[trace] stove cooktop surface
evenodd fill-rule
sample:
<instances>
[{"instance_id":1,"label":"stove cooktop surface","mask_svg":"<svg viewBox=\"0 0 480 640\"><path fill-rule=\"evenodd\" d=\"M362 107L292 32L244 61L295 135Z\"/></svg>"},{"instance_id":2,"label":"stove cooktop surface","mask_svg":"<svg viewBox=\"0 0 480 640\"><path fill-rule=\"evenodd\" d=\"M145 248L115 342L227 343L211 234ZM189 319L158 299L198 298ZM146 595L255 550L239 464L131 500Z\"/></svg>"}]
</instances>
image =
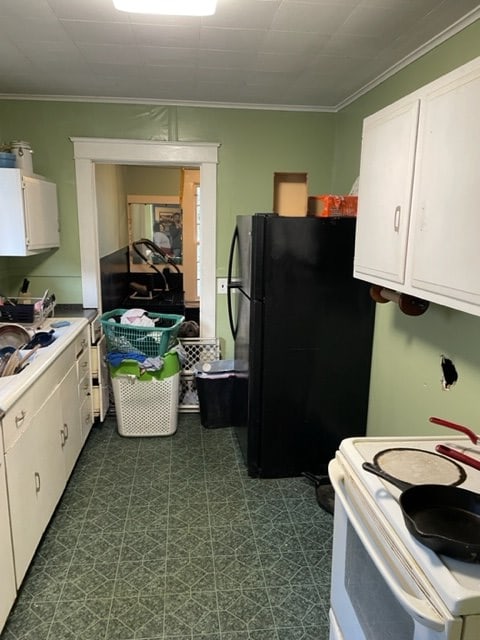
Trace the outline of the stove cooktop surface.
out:
<instances>
[{"instance_id":1,"label":"stove cooktop surface","mask_svg":"<svg viewBox=\"0 0 480 640\"><path fill-rule=\"evenodd\" d=\"M376 509L383 514L385 526L392 528L407 550L449 609L455 615L480 613L480 563L468 563L437 554L418 542L407 530L398 501L401 491L389 483L366 471L362 467L363 462L373 462L376 456L382 452L394 449L411 449L419 451L421 456L429 456L425 452L435 453L435 446L441 442L464 447L467 454L480 460L480 446L472 445L467 437L433 437L383 438L379 437L351 438L344 440L341 444L337 459L363 493L367 492L373 500ZM458 468L463 469L465 478L458 486L480 493L480 471L457 461ZM442 483L435 460L431 480L427 465L420 472L422 482ZM412 482L419 470L409 469L406 464L403 472L405 480ZM440 463L440 467L446 470L445 483L449 484L452 478L451 469L456 467ZM442 460L451 461L442 457Z\"/></svg>"}]
</instances>

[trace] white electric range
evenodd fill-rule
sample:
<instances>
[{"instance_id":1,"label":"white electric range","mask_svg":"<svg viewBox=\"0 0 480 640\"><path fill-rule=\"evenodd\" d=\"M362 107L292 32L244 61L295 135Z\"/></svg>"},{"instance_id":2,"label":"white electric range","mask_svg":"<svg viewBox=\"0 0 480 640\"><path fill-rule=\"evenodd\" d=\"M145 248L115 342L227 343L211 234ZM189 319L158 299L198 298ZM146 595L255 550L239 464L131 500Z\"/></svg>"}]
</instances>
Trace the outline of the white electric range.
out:
<instances>
[{"instance_id":1,"label":"white electric range","mask_svg":"<svg viewBox=\"0 0 480 640\"><path fill-rule=\"evenodd\" d=\"M416 449L433 452L439 442L466 446L469 454L480 459L480 448L470 444L466 437L434 437L413 438L351 438L343 441L335 459L330 463L329 472L335 491L335 509L331 599L331 640L434 640L478 640L480 636L480 563L463 562L435 553L415 539L407 529L398 500L401 490L362 469L363 462L372 462L378 453L391 449ZM480 470L455 462L464 470L466 477L459 486L480 493ZM415 476L413 470L404 479Z\"/></svg>"}]
</instances>

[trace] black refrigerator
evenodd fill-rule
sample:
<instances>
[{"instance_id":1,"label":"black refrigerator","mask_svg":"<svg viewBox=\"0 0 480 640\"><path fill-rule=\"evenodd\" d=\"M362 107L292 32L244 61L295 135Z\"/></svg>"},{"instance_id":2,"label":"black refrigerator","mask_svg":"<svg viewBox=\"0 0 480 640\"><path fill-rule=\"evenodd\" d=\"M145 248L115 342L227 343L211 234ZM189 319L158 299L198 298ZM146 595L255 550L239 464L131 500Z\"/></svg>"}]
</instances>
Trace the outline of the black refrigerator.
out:
<instances>
[{"instance_id":1,"label":"black refrigerator","mask_svg":"<svg viewBox=\"0 0 480 640\"><path fill-rule=\"evenodd\" d=\"M228 284L228 310L235 347L234 427L249 474L254 477L293 477L305 472L326 475L329 460L333 458L342 438L365 435L367 416L374 315L374 303L369 294L369 285L353 278L355 218L284 217L273 214L238 215L230 249Z\"/></svg>"}]
</instances>

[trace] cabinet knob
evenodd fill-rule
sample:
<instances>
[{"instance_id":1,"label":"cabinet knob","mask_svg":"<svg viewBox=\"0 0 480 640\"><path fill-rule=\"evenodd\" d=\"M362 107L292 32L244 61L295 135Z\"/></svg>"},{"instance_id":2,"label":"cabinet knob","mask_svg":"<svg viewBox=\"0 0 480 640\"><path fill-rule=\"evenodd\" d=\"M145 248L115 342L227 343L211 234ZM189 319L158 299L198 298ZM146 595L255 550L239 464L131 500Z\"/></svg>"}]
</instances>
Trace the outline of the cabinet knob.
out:
<instances>
[{"instance_id":1,"label":"cabinet knob","mask_svg":"<svg viewBox=\"0 0 480 640\"><path fill-rule=\"evenodd\" d=\"M38 472L34 472L35 490L35 492L38 494L40 492L41 486L41 480L40 475Z\"/></svg>"},{"instance_id":2,"label":"cabinet knob","mask_svg":"<svg viewBox=\"0 0 480 640\"><path fill-rule=\"evenodd\" d=\"M26 411L22 410L20 414L15 417L15 420L16 428L20 428L26 416Z\"/></svg>"},{"instance_id":3,"label":"cabinet knob","mask_svg":"<svg viewBox=\"0 0 480 640\"><path fill-rule=\"evenodd\" d=\"M398 233L400 226L401 206L399 205L395 208L394 217L394 231Z\"/></svg>"},{"instance_id":4,"label":"cabinet knob","mask_svg":"<svg viewBox=\"0 0 480 640\"><path fill-rule=\"evenodd\" d=\"M69 436L68 431L68 424L66 423L65 422L62 429L60 429L61 445L62 449L64 447L67 441Z\"/></svg>"}]
</instances>

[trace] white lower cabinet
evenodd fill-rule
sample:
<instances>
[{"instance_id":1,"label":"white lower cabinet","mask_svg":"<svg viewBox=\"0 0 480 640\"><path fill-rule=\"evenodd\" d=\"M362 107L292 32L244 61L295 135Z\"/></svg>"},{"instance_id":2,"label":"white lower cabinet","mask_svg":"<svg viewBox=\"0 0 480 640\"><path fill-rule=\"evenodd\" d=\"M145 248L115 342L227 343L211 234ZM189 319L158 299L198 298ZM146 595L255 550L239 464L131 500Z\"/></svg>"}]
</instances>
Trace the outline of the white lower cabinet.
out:
<instances>
[{"instance_id":1,"label":"white lower cabinet","mask_svg":"<svg viewBox=\"0 0 480 640\"><path fill-rule=\"evenodd\" d=\"M2 419L3 440L0 436L0 633L34 554L65 488L93 422L91 392L90 355L88 332L85 328L76 340L59 353L50 365L8 409Z\"/></svg>"},{"instance_id":2,"label":"white lower cabinet","mask_svg":"<svg viewBox=\"0 0 480 640\"><path fill-rule=\"evenodd\" d=\"M91 374L93 382L92 387L93 415L101 421L105 419L109 404L109 375L108 366L105 358L107 350L106 347L106 340L103 334L96 344L92 345L90 349L91 355Z\"/></svg>"},{"instance_id":3,"label":"white lower cabinet","mask_svg":"<svg viewBox=\"0 0 480 640\"><path fill-rule=\"evenodd\" d=\"M8 616L10 609L14 602L16 595L16 589L10 526L4 462L3 457L2 439L0 437L0 633Z\"/></svg>"},{"instance_id":4,"label":"white lower cabinet","mask_svg":"<svg viewBox=\"0 0 480 640\"><path fill-rule=\"evenodd\" d=\"M10 450L6 452L5 457L15 570L17 588L21 584L40 539L43 534L65 486L65 469L60 437L63 422L60 386L58 386L37 412L31 422L29 427Z\"/></svg>"},{"instance_id":5,"label":"white lower cabinet","mask_svg":"<svg viewBox=\"0 0 480 640\"><path fill-rule=\"evenodd\" d=\"M84 442L80 419L77 369L74 364L67 374L61 384L62 422L59 433L59 437L64 459L64 466L67 480L73 469Z\"/></svg>"},{"instance_id":6,"label":"white lower cabinet","mask_svg":"<svg viewBox=\"0 0 480 640\"><path fill-rule=\"evenodd\" d=\"M81 441L83 445L92 427L94 420L92 393L92 373L89 329L86 327L76 342L77 377L78 381L78 397L79 415L81 434Z\"/></svg>"},{"instance_id":7,"label":"white lower cabinet","mask_svg":"<svg viewBox=\"0 0 480 640\"><path fill-rule=\"evenodd\" d=\"M92 407L89 399L83 402L80 408L80 416L82 432L82 442L85 442L92 427L94 420L92 412Z\"/></svg>"}]
</instances>

